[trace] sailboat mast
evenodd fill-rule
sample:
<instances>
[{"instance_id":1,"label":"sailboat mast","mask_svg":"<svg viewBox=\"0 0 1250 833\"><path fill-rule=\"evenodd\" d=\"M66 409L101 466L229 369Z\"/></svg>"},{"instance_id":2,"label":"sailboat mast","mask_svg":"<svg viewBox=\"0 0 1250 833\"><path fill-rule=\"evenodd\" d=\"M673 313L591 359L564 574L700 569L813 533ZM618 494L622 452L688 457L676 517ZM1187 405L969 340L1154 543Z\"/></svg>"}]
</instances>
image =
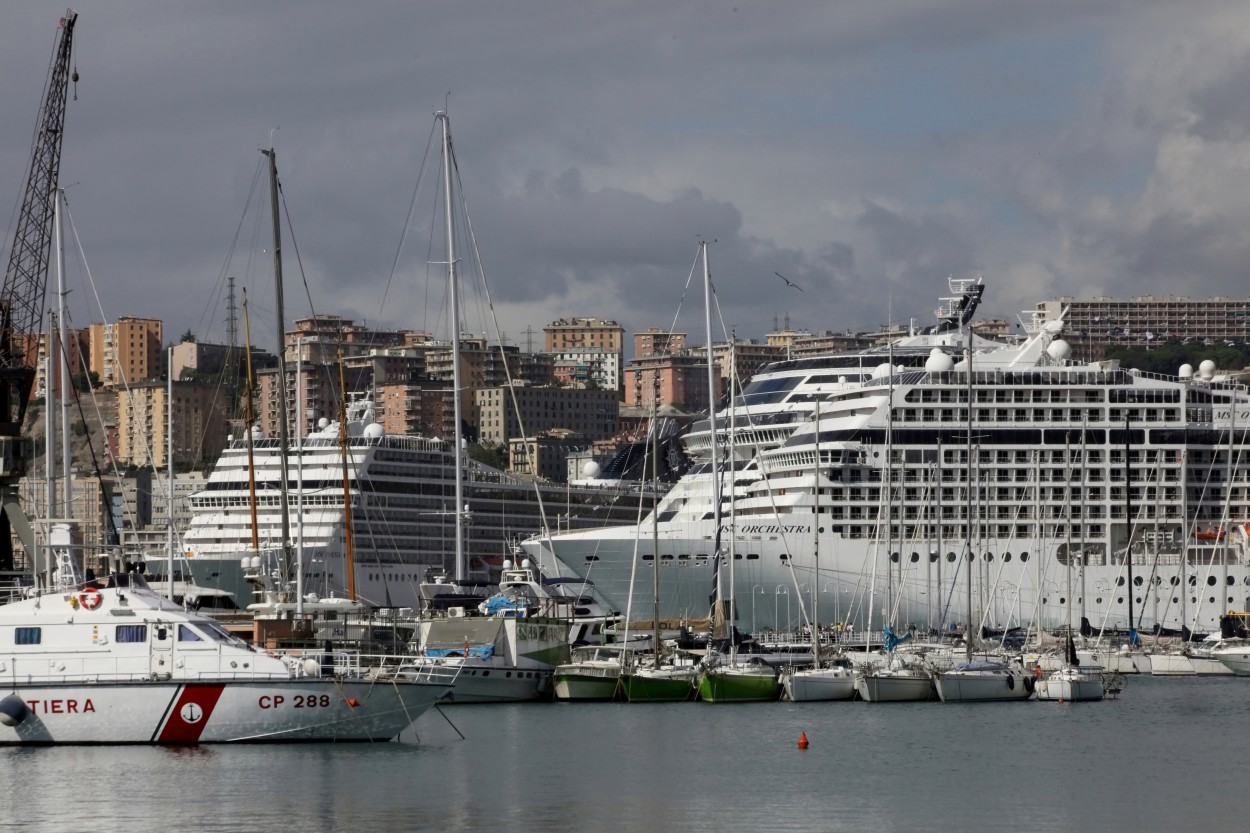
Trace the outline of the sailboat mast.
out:
<instances>
[{"instance_id":1,"label":"sailboat mast","mask_svg":"<svg viewBox=\"0 0 1250 833\"><path fill-rule=\"evenodd\" d=\"M1128 418L1124 423L1125 508L1126 539L1125 554L1125 561L1127 565L1127 584L1128 624L1131 632L1134 628L1134 599L1133 568L1131 547L1133 535L1133 508L1131 495L1132 491L1132 471L1130 463L1131 444Z\"/></svg>"},{"instance_id":2,"label":"sailboat mast","mask_svg":"<svg viewBox=\"0 0 1250 833\"><path fill-rule=\"evenodd\" d=\"M653 667L659 670L661 655L661 638L659 592L659 579L660 563L658 528L659 505L658 500L652 511L652 533L653 553L652 557L653 595L654 654ZM650 444L652 487L658 490L658 430L656 422L658 399L658 394L653 397L650 428L651 440Z\"/></svg>"},{"instance_id":3,"label":"sailboat mast","mask_svg":"<svg viewBox=\"0 0 1250 833\"><path fill-rule=\"evenodd\" d=\"M820 633L818 604L820 579L820 554L819 550L820 530L819 526L820 520L820 481L821 463L820 440L820 401L818 397L814 403L815 439L815 464L813 470L813 573L812 598L812 646L814 667L820 668ZM835 582L835 594L838 587Z\"/></svg>"},{"instance_id":4,"label":"sailboat mast","mask_svg":"<svg viewBox=\"0 0 1250 833\"><path fill-rule=\"evenodd\" d=\"M246 288L243 293L244 328L245 332L246 392L245 403L245 431L248 466L249 502L252 537L252 555L259 561L259 534L255 471L253 426L254 416L254 386L250 339L249 305Z\"/></svg>"},{"instance_id":5,"label":"sailboat mast","mask_svg":"<svg viewBox=\"0 0 1250 833\"><path fill-rule=\"evenodd\" d=\"M284 301L280 227L279 188L276 165L276 150L271 148L260 151L269 159L273 247L274 258L275 299L278 343L277 358L277 388L280 483L279 493L280 519L281 567L284 587L279 590L284 595L286 591L285 583L290 580L292 572L290 544L289 477L289 418L286 395L286 377Z\"/></svg>"},{"instance_id":6,"label":"sailboat mast","mask_svg":"<svg viewBox=\"0 0 1250 833\"><path fill-rule=\"evenodd\" d=\"M452 339L453 373L453 395L455 487L455 575L458 583L466 579L462 515L464 509L464 492L462 450L461 355L459 298L456 265L455 232L453 218L451 146L448 113L441 111L436 114L436 119L441 123L444 185L444 207L446 219L446 246L450 307L450 327Z\"/></svg>"},{"instance_id":7,"label":"sailboat mast","mask_svg":"<svg viewBox=\"0 0 1250 833\"><path fill-rule=\"evenodd\" d=\"M972 579L973 567L975 562L972 545L973 511L973 488L974 482L972 477L973 443L973 351L972 330L969 326L967 333L967 433L966 441L967 459L967 502L968 524L966 577L966 598L968 617L965 633L965 649L967 661L971 661L972 657L973 584Z\"/></svg>"},{"instance_id":8,"label":"sailboat mast","mask_svg":"<svg viewBox=\"0 0 1250 833\"><path fill-rule=\"evenodd\" d=\"M710 438L710 460L711 490L715 536L718 551L714 553L717 573L714 577L715 587L713 622L717 613L723 613L723 588L719 576L720 539L722 514L720 484L718 434L716 424L716 387L715 383L711 320L711 282L708 264L707 241L700 241L700 252L702 261L705 298L705 329L707 341L707 370L709 405L708 409Z\"/></svg>"}]
</instances>

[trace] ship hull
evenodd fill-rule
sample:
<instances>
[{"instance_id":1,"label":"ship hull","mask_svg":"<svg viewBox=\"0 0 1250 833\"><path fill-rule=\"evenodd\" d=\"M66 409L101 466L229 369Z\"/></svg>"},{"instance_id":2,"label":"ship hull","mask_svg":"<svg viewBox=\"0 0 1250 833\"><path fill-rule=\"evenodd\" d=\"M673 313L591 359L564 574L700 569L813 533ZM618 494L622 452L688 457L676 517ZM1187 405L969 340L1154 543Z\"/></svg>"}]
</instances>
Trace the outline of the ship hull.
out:
<instances>
[{"instance_id":1,"label":"ship hull","mask_svg":"<svg viewBox=\"0 0 1250 833\"><path fill-rule=\"evenodd\" d=\"M10 698L21 698L20 721L6 715L0 728L0 744L142 744L179 745L213 743L358 742L391 740L448 693L448 685L424 683L383 683L326 679L322 680L225 681L188 683L149 681L128 683L54 684L16 685L4 700L16 705Z\"/></svg>"}]
</instances>

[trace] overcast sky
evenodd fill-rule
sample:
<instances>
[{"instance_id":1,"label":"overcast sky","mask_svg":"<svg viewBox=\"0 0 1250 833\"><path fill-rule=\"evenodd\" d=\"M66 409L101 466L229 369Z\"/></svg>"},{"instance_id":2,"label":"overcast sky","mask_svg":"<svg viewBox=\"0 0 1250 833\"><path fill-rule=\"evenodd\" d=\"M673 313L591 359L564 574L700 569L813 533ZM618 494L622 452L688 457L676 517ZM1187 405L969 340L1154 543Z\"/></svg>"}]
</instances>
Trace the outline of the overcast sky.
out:
<instances>
[{"instance_id":1,"label":"overcast sky","mask_svg":"<svg viewBox=\"0 0 1250 833\"><path fill-rule=\"evenodd\" d=\"M313 307L377 325L445 330L442 285L431 281L432 198L412 194L436 184L427 150L436 110L448 103L456 153L486 279L507 341L525 346L524 331L572 314L612 317L632 331L673 322L703 342L701 289L682 297L701 236L711 240L712 272L724 325L758 338L783 316L806 330L873 328L890 318L928 324L948 275L981 272L988 285L983 313L1008 317L1056 295L1250 295L1250 4L1239 2L925 0L786 2L329 2L114 0L82 7L76 30L77 100L69 101L61 178L94 288L69 243L70 316L79 325L126 315L162 318L169 338L191 329L202 340L225 340L224 276L233 275L252 296L253 342L269 347L275 328L267 206L251 193L262 149L272 142ZM26 179L32 131L65 0L27 0L6 5L0 43L0 187L7 264L13 213ZM285 305L289 321L310 311L288 240ZM469 330L491 332L476 289L464 309Z\"/></svg>"}]
</instances>

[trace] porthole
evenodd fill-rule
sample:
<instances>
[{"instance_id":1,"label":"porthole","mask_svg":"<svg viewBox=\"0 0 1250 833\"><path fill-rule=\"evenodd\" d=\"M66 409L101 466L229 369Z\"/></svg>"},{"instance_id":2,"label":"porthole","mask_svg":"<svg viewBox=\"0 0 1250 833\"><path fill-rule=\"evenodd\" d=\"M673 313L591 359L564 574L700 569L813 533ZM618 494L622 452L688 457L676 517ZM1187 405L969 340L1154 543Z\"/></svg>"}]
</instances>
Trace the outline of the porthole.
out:
<instances>
[{"instance_id":1,"label":"porthole","mask_svg":"<svg viewBox=\"0 0 1250 833\"><path fill-rule=\"evenodd\" d=\"M1232 586L1235 584L1235 578L1232 576L1227 576L1226 581L1227 585Z\"/></svg>"},{"instance_id":2,"label":"porthole","mask_svg":"<svg viewBox=\"0 0 1250 833\"><path fill-rule=\"evenodd\" d=\"M1096 604L1101 605L1103 601L1101 597L1097 598L1096 599Z\"/></svg>"},{"instance_id":3,"label":"porthole","mask_svg":"<svg viewBox=\"0 0 1250 833\"><path fill-rule=\"evenodd\" d=\"M1009 551L1003 554L1003 561L1008 564L1012 559L1012 555Z\"/></svg>"},{"instance_id":4,"label":"porthole","mask_svg":"<svg viewBox=\"0 0 1250 833\"><path fill-rule=\"evenodd\" d=\"M1059 600L1059 604L1062 605L1066 604L1066 599L1062 597Z\"/></svg>"},{"instance_id":5,"label":"porthole","mask_svg":"<svg viewBox=\"0 0 1250 833\"><path fill-rule=\"evenodd\" d=\"M1125 577L1122 576L1118 577L1116 582L1117 586L1124 586L1125 582Z\"/></svg>"},{"instance_id":6,"label":"porthole","mask_svg":"<svg viewBox=\"0 0 1250 833\"><path fill-rule=\"evenodd\" d=\"M1029 553L1023 551L1020 555L1020 560L1023 562L1027 562L1029 559Z\"/></svg>"},{"instance_id":7,"label":"porthole","mask_svg":"<svg viewBox=\"0 0 1250 833\"><path fill-rule=\"evenodd\" d=\"M1208 576L1207 581L1207 586L1215 586L1217 580L1215 576Z\"/></svg>"},{"instance_id":8,"label":"porthole","mask_svg":"<svg viewBox=\"0 0 1250 833\"><path fill-rule=\"evenodd\" d=\"M893 552L890 556L890 562L898 564L900 559L900 554L897 552Z\"/></svg>"},{"instance_id":9,"label":"porthole","mask_svg":"<svg viewBox=\"0 0 1250 833\"><path fill-rule=\"evenodd\" d=\"M1170 579L1170 585L1174 587L1179 584L1179 578L1176 576L1172 576ZM1250 577L1247 577L1247 583L1250 583Z\"/></svg>"},{"instance_id":10,"label":"porthole","mask_svg":"<svg viewBox=\"0 0 1250 833\"><path fill-rule=\"evenodd\" d=\"M1124 598L1123 597L1119 597L1118 599L1117 597L1117 604L1121 604L1121 606L1124 602Z\"/></svg>"},{"instance_id":11,"label":"porthole","mask_svg":"<svg viewBox=\"0 0 1250 833\"><path fill-rule=\"evenodd\" d=\"M910 556L910 560L913 564L917 563L920 559L919 553L913 552Z\"/></svg>"},{"instance_id":12,"label":"porthole","mask_svg":"<svg viewBox=\"0 0 1250 833\"><path fill-rule=\"evenodd\" d=\"M1142 576L1136 576L1133 580L1134 585L1138 587L1142 586L1144 580Z\"/></svg>"},{"instance_id":13,"label":"porthole","mask_svg":"<svg viewBox=\"0 0 1250 833\"><path fill-rule=\"evenodd\" d=\"M987 563L993 561L993 554L988 552L984 553L984 559Z\"/></svg>"},{"instance_id":14,"label":"porthole","mask_svg":"<svg viewBox=\"0 0 1250 833\"><path fill-rule=\"evenodd\" d=\"M930 554L929 559L930 563L934 563L938 561L940 557L938 553L934 552ZM1250 575L1247 578L1247 583L1250 583Z\"/></svg>"},{"instance_id":15,"label":"porthole","mask_svg":"<svg viewBox=\"0 0 1250 833\"><path fill-rule=\"evenodd\" d=\"M953 552L948 552L946 558L949 563L953 563L956 559L956 554Z\"/></svg>"}]
</instances>

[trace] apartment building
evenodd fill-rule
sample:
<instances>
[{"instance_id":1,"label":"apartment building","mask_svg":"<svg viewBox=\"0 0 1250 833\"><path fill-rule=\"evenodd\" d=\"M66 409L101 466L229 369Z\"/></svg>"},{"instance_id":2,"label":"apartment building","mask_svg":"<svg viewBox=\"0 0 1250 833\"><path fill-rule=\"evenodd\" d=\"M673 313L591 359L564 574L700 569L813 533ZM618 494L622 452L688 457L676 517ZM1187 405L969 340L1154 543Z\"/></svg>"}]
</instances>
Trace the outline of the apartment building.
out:
<instances>
[{"instance_id":1,"label":"apartment building","mask_svg":"<svg viewBox=\"0 0 1250 833\"><path fill-rule=\"evenodd\" d=\"M163 325L160 320L123 316L111 324L90 324L90 369L98 375L101 385L109 390L162 377L164 368Z\"/></svg>"},{"instance_id":2,"label":"apartment building","mask_svg":"<svg viewBox=\"0 0 1250 833\"><path fill-rule=\"evenodd\" d=\"M1087 301L1065 296L1041 302L1036 307L1043 320L1056 320L1063 315L1065 323L1063 336L1073 348L1073 358L1096 360L1104 358L1109 346L1146 347L1162 341L1198 342L1212 346L1225 344L1243 346L1250 345L1250 299L1234 299L1217 296L1203 301L1181 296L1159 297L1148 295L1127 299L1099 296Z\"/></svg>"},{"instance_id":3,"label":"apartment building","mask_svg":"<svg viewBox=\"0 0 1250 833\"><path fill-rule=\"evenodd\" d=\"M481 389L475 392L475 409L480 442L499 445L523 436L530 437L556 429L562 429L584 435L591 440L610 437L617 432L619 423L619 403L615 391L558 387L538 388L516 386Z\"/></svg>"},{"instance_id":4,"label":"apartment building","mask_svg":"<svg viewBox=\"0 0 1250 833\"><path fill-rule=\"evenodd\" d=\"M182 381L173 383L172 418L173 463L176 467L205 465L215 459L226 441L226 396L217 386L191 381ZM123 464L164 469L168 466L170 400L166 382L148 382L131 385L118 392L118 458Z\"/></svg>"}]
</instances>

